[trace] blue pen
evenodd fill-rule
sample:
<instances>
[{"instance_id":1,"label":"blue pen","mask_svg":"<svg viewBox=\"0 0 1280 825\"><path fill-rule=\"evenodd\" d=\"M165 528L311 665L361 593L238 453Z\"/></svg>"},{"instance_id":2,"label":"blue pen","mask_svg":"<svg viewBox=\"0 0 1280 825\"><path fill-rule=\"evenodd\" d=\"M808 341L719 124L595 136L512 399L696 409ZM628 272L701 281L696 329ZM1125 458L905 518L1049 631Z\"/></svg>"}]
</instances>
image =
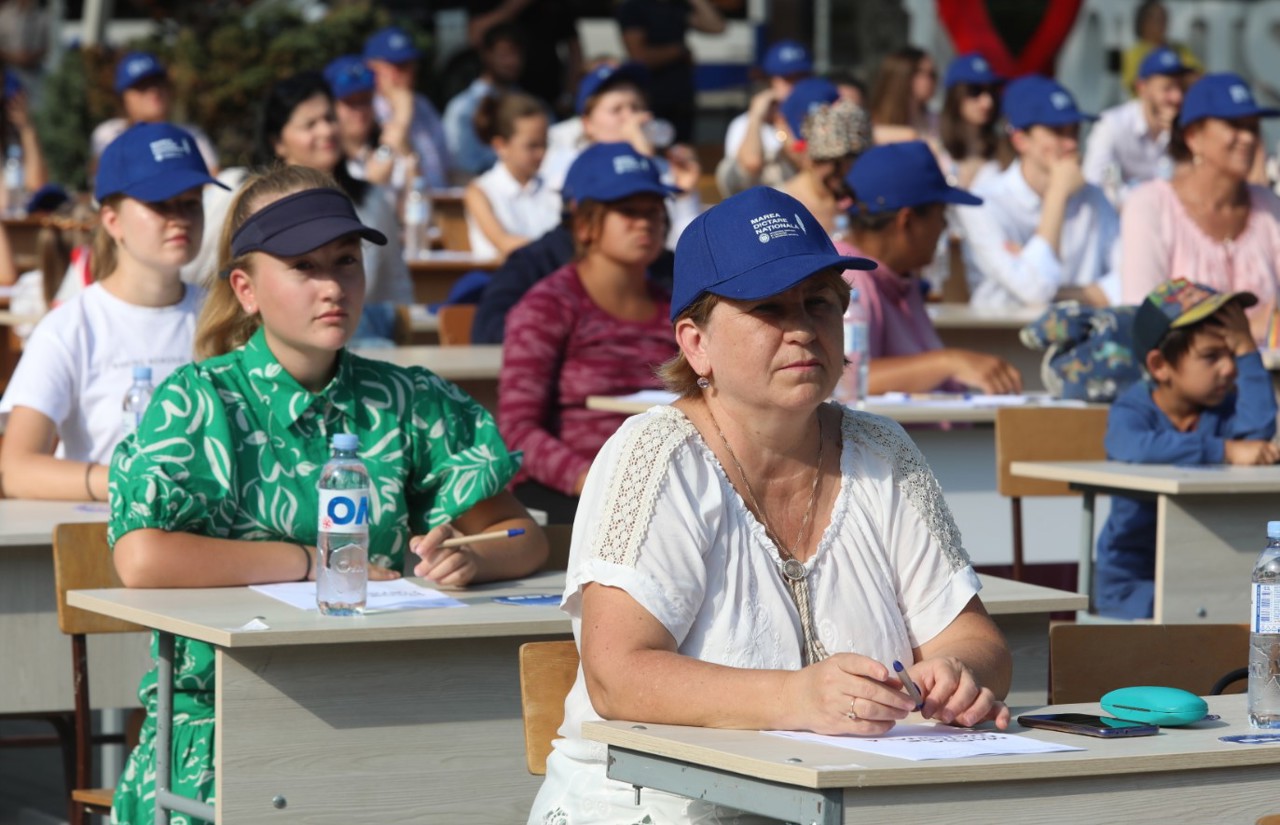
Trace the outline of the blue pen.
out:
<instances>
[{"instance_id":1,"label":"blue pen","mask_svg":"<svg viewBox=\"0 0 1280 825\"><path fill-rule=\"evenodd\" d=\"M894 660L893 667L897 676L911 699L915 702L915 710L920 711L923 706L923 698L919 689L906 671L903 665L900 661Z\"/></svg>"},{"instance_id":2,"label":"blue pen","mask_svg":"<svg viewBox=\"0 0 1280 825\"><path fill-rule=\"evenodd\" d=\"M443 548L455 547L487 541L519 536L526 532L524 528L511 528L513 529L495 531L468 536L461 536L443 541L439 546Z\"/></svg>"}]
</instances>

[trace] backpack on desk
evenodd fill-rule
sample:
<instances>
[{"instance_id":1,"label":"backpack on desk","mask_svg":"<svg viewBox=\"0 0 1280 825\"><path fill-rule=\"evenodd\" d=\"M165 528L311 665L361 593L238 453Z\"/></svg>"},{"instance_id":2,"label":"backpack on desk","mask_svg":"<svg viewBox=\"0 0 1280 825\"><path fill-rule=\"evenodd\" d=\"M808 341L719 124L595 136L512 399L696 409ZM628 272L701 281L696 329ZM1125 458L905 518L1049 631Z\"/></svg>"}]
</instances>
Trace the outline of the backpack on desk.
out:
<instances>
[{"instance_id":1,"label":"backpack on desk","mask_svg":"<svg viewBox=\"0 0 1280 825\"><path fill-rule=\"evenodd\" d=\"M1053 304L1041 317L1020 331L1020 340L1028 348L1045 352L1041 367L1041 377L1045 387L1056 398L1069 399L1108 404L1129 386L1143 378L1142 368L1132 349L1132 327L1135 307L1092 308L1073 301Z\"/></svg>"}]
</instances>

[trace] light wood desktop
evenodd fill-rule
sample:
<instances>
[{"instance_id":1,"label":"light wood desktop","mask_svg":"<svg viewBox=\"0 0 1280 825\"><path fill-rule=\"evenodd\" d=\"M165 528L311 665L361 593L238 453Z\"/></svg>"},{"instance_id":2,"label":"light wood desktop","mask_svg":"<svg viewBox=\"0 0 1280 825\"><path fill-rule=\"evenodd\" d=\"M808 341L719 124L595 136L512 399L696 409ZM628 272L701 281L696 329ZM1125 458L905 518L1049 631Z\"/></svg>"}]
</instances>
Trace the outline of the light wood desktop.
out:
<instances>
[{"instance_id":1,"label":"light wood desktop","mask_svg":"<svg viewBox=\"0 0 1280 825\"><path fill-rule=\"evenodd\" d=\"M497 594L561 593L565 575L558 571L519 581L479 587L457 594L469 608L382 613L355 618L324 617L285 605L246 588L202 590L111 590L71 592L71 605L209 642L218 648L217 799L221 823L356 821L376 810L379 821L483 823L524 821L541 779L525 772L516 651L523 641L570 634L570 619L555 606L511 606L492 602ZM1040 704L1045 698L1048 612L1079 609L1079 595L986 577L983 598L1015 651L1015 694L1023 703ZM253 617L262 617L270 629L257 631L238 629ZM283 810L271 805L277 795L288 802Z\"/></svg>"},{"instance_id":2,"label":"light wood desktop","mask_svg":"<svg viewBox=\"0 0 1280 825\"><path fill-rule=\"evenodd\" d=\"M495 413L497 409L497 384L502 362L502 345L476 345L443 347L438 345L416 346L376 348L355 350L357 354L370 359L385 361L402 366L421 366L456 384L487 409Z\"/></svg>"},{"instance_id":3,"label":"light wood desktop","mask_svg":"<svg viewBox=\"0 0 1280 825\"><path fill-rule=\"evenodd\" d=\"M617 780L716 802L789 822L823 825L842 823L1060 823L1064 825L1131 822L1254 823L1260 816L1280 811L1275 785L1280 747L1220 742L1221 735L1249 733L1244 695L1208 697L1209 709L1223 719L1185 728L1165 728L1156 736L1104 740L1040 730L1030 731L1011 725L1020 735L1085 748L1081 751L914 762L777 737L755 732L616 722L584 723L584 737L609 745L609 775ZM1100 713L1098 704L1056 706L1052 711Z\"/></svg>"},{"instance_id":4,"label":"light wood desktop","mask_svg":"<svg viewBox=\"0 0 1280 825\"><path fill-rule=\"evenodd\" d=\"M107 521L107 505L0 499L0 620L0 645L6 665L0 683L0 713L69 710L73 705L70 640L58 628L52 559L52 531L57 523ZM109 634L95 637L87 644L93 689L90 698L94 708L136 707L138 681L149 666L146 634Z\"/></svg>"},{"instance_id":5,"label":"light wood desktop","mask_svg":"<svg viewBox=\"0 0 1280 825\"><path fill-rule=\"evenodd\" d=\"M1263 467L1143 465L1109 462L1014 462L1010 467L1014 475L1066 482L1088 494L1128 495L1155 500L1157 510L1154 621L1158 623L1201 622L1246 622L1249 614L1249 582L1253 565L1266 540L1266 522L1280 514L1277 496L1280 491L1280 466Z\"/></svg>"}]
</instances>

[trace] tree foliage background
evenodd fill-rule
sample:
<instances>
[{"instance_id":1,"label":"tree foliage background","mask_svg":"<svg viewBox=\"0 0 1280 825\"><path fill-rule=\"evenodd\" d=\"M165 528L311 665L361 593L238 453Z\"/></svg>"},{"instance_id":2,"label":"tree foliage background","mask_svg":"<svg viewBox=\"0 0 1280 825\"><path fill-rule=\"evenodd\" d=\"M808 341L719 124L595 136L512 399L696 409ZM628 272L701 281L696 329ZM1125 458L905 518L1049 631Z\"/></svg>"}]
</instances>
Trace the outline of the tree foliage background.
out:
<instances>
[{"instance_id":1,"label":"tree foliage background","mask_svg":"<svg viewBox=\"0 0 1280 825\"><path fill-rule=\"evenodd\" d=\"M115 65L121 55L135 49L153 52L167 68L173 88L173 121L201 126L217 146L223 168L251 163L259 104L271 82L299 71L318 70L338 55L361 52L366 37L387 24L404 23L368 2L342 3L314 22L287 3L259 3L250 8L235 0L165 4L159 34L115 49L100 47L68 49L57 67L46 76L40 106L34 117L52 180L76 189L88 189L89 137L96 124L121 113L113 87ZM432 65L429 35L417 33L418 45L425 55L419 67L420 75ZM419 88L426 88L431 77L419 76Z\"/></svg>"}]
</instances>

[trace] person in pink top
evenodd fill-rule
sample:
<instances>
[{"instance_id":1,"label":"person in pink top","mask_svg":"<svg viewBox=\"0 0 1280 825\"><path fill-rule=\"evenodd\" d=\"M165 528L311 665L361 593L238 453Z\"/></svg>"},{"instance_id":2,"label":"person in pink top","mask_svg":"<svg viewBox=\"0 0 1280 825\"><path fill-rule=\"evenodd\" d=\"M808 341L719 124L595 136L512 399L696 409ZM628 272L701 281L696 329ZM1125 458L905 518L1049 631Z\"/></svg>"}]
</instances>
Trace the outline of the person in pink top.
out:
<instances>
[{"instance_id":1,"label":"person in pink top","mask_svg":"<svg viewBox=\"0 0 1280 825\"><path fill-rule=\"evenodd\" d=\"M857 159L845 180L853 196L850 227L853 244L836 243L837 250L846 255L871 258L880 265L872 271L848 270L845 275L869 313L869 393L951 391L975 388L994 395L1021 392L1021 376L1016 368L997 356L974 351L944 347L925 310L919 270L932 262L938 239L946 227L945 207L981 205L981 199L947 183L927 143L912 141L876 146Z\"/></svg>"},{"instance_id":2,"label":"person in pink top","mask_svg":"<svg viewBox=\"0 0 1280 825\"><path fill-rule=\"evenodd\" d=\"M509 449L523 451L523 463L514 492L525 505L546 511L551 523L571 522L586 474L599 449L625 419L624 415L586 409L589 395L619 395L663 386L654 369L678 353L669 319L670 294L648 279L648 268L663 250L669 219L664 199L680 190L662 183L657 165L625 143L598 143L581 152L566 176L565 199L573 204L573 231L578 257L531 288L508 314L499 383L498 426Z\"/></svg>"},{"instance_id":3,"label":"person in pink top","mask_svg":"<svg viewBox=\"0 0 1280 825\"><path fill-rule=\"evenodd\" d=\"M1187 278L1221 292L1252 292L1260 301L1247 312L1255 339L1265 347L1280 290L1280 198L1267 188L1246 182L1260 146L1260 118L1280 116L1280 110L1260 108L1244 80L1233 73L1207 74L1188 89L1170 140L1170 157L1181 166L1170 181L1153 180L1132 191L1121 218L1123 302L1137 305L1159 284L1172 278Z\"/></svg>"}]
</instances>

